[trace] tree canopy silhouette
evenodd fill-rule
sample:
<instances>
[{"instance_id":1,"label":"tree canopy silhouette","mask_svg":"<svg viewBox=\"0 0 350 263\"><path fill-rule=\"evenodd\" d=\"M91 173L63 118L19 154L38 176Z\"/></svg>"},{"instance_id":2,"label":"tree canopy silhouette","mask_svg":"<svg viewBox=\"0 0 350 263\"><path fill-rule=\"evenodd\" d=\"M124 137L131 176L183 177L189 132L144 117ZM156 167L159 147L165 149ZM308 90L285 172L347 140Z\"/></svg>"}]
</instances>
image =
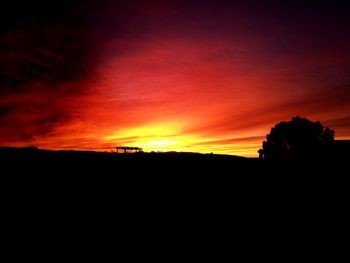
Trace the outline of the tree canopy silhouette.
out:
<instances>
[{"instance_id":1,"label":"tree canopy silhouette","mask_svg":"<svg viewBox=\"0 0 350 263\"><path fill-rule=\"evenodd\" d=\"M297 116L286 122L284 121L277 124L273 127L263 143L263 150L261 151L266 159L285 159L296 158L294 159L303 158L313 158L318 157L325 153L334 140L334 131L327 127L325 128L319 121L313 122L305 118Z\"/></svg>"}]
</instances>

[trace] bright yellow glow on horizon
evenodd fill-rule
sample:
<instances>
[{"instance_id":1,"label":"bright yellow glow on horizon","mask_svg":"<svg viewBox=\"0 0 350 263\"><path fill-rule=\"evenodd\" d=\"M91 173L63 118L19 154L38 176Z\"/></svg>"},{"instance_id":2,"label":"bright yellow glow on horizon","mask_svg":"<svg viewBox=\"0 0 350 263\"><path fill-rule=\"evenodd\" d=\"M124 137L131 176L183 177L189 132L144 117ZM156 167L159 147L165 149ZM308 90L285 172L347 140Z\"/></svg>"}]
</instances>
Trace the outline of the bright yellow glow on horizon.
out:
<instances>
[{"instance_id":1,"label":"bright yellow glow on horizon","mask_svg":"<svg viewBox=\"0 0 350 263\"><path fill-rule=\"evenodd\" d=\"M181 135L182 129L180 125L175 123L170 124L154 125L134 128L120 131L113 135L107 136L104 138L108 141L115 141L116 144L123 143L129 138L131 140L127 142L132 146L141 147L146 151L195 151L192 147L189 150L189 145L200 142L200 139L194 136L186 135Z\"/></svg>"},{"instance_id":2,"label":"bright yellow glow on horizon","mask_svg":"<svg viewBox=\"0 0 350 263\"><path fill-rule=\"evenodd\" d=\"M142 144L143 147L159 147L173 145L180 143L178 141L170 140L159 140L157 141L152 141L145 143Z\"/></svg>"},{"instance_id":3,"label":"bright yellow glow on horizon","mask_svg":"<svg viewBox=\"0 0 350 263\"><path fill-rule=\"evenodd\" d=\"M115 134L108 136L105 137L106 140L113 140L128 137L144 137L142 138L149 137L169 137L175 135L180 132L180 129L178 125L174 124L165 124L167 125L162 125L146 126L134 128L123 130L120 131Z\"/></svg>"},{"instance_id":4,"label":"bright yellow glow on horizon","mask_svg":"<svg viewBox=\"0 0 350 263\"><path fill-rule=\"evenodd\" d=\"M257 150L261 144L261 140L251 142L229 143L211 143L212 141L228 139L220 137L210 138L192 134L184 135L182 133L182 129L181 125L174 123L170 123L168 124L161 124L145 126L122 130L114 134L110 135L104 137L105 141L114 142L116 146L128 146L141 147L145 152L158 151L164 152L168 151L187 152L191 152L208 153L237 155L249 157L257 157Z\"/></svg>"}]
</instances>

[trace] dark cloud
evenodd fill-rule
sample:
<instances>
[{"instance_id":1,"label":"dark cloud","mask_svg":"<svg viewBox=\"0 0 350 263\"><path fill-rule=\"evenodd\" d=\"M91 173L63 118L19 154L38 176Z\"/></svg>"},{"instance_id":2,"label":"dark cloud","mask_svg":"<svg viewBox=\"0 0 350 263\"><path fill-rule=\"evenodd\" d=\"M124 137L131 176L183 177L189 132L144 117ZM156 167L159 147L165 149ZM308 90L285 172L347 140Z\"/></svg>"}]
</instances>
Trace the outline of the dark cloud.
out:
<instances>
[{"instance_id":1,"label":"dark cloud","mask_svg":"<svg viewBox=\"0 0 350 263\"><path fill-rule=\"evenodd\" d=\"M0 56L1 58L0 71L3 75L27 82L34 81L44 81L50 84L54 84L67 81L73 81L80 78L87 72L92 63L89 59L93 53L96 44L96 40L84 23L84 19L78 20L78 13L67 15L71 10L69 4L64 10L56 9L46 4L46 7L36 9L34 5L22 16L6 28L0 36ZM17 7L20 10L25 7ZM35 13L30 11L35 9ZM64 6L63 2L60 6Z\"/></svg>"},{"instance_id":2,"label":"dark cloud","mask_svg":"<svg viewBox=\"0 0 350 263\"><path fill-rule=\"evenodd\" d=\"M7 134L12 138L25 140L51 132L54 127L71 118L73 105L67 103L63 106L56 102L68 100L73 97L78 97L89 92L83 83L93 79L95 66L99 55L97 47L100 40L96 34L97 30L91 24L90 19L94 13L90 10L80 13L84 8L83 1L13 1L1 5L0 46L0 121L3 133Z\"/></svg>"}]
</instances>

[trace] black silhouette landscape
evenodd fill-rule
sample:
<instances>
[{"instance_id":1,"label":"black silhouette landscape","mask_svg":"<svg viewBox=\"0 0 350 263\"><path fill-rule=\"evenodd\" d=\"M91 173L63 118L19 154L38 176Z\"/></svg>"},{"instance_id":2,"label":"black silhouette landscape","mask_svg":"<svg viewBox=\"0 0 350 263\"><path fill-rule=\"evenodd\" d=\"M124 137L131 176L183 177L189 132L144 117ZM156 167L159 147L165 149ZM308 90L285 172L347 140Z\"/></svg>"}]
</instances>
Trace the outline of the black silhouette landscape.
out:
<instances>
[{"instance_id":1,"label":"black silhouette landscape","mask_svg":"<svg viewBox=\"0 0 350 263\"><path fill-rule=\"evenodd\" d=\"M116 258L127 258L156 256L182 256L181 252L197 255L200 248L207 261L226 261L225 253L216 253L215 246L230 253L244 247L244 257L257 256L264 261L264 254L302 259L313 258L319 254L323 261L342 262L347 255L341 256L340 250L347 251L350 143L350 0L0 0L0 169L2 258L7 259L54 257L63 258L88 255L93 262L94 251L101 262L109 255L108 250L117 252ZM215 260L210 260L208 251L214 253ZM251 243L264 249L252 249ZM100 245L107 253L99 253Z\"/></svg>"}]
</instances>

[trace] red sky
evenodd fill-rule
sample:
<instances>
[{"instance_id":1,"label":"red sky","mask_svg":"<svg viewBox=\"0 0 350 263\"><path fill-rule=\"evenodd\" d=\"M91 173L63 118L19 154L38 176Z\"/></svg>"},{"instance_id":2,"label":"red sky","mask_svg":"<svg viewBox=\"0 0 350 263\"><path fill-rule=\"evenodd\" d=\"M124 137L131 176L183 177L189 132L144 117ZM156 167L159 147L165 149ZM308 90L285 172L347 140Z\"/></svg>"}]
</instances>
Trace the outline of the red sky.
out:
<instances>
[{"instance_id":1,"label":"red sky","mask_svg":"<svg viewBox=\"0 0 350 263\"><path fill-rule=\"evenodd\" d=\"M34 146L50 149L81 149L110 151L116 145L140 146L148 151L167 150L224 153L254 157L271 127L278 122L299 115L321 123L335 130L336 139L350 139L350 39L349 6L339 1L305 1L297 4L291 1L89 1L72 5L59 1L37 7L25 7L19 12L17 7L9 6L8 14L16 13L0 29L0 146Z\"/></svg>"}]
</instances>

